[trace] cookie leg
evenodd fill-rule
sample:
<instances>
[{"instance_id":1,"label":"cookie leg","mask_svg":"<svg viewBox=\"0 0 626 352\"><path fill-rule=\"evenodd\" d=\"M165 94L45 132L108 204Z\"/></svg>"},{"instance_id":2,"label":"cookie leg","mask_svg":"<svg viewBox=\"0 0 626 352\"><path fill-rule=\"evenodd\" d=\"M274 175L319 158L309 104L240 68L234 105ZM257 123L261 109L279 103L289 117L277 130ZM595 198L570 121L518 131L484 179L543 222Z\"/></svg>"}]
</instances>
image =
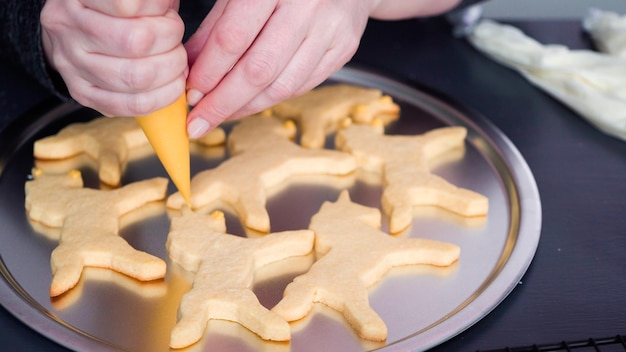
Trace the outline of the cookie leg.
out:
<instances>
[{"instance_id":1,"label":"cookie leg","mask_svg":"<svg viewBox=\"0 0 626 352\"><path fill-rule=\"evenodd\" d=\"M85 265L89 266L109 268L137 279L144 281L152 280L164 277L166 270L166 264L162 259L141 251L137 250L132 247L123 239L119 237L113 237L108 239L99 247L105 249L104 251L97 250L93 250L91 254L85 258ZM98 246L95 242L93 246Z\"/></svg>"},{"instance_id":2,"label":"cookie leg","mask_svg":"<svg viewBox=\"0 0 626 352\"><path fill-rule=\"evenodd\" d=\"M277 305L272 308L272 311L288 321L294 321L302 318L310 312L315 298L315 288L301 281L296 280L288 285L285 290L283 298Z\"/></svg>"},{"instance_id":3,"label":"cookie leg","mask_svg":"<svg viewBox=\"0 0 626 352\"><path fill-rule=\"evenodd\" d=\"M360 336L368 340L375 341L384 341L387 337L387 328L385 324L378 314L370 307L368 297L367 291L353 295L344 303L344 316L356 330Z\"/></svg>"},{"instance_id":4,"label":"cookie leg","mask_svg":"<svg viewBox=\"0 0 626 352\"><path fill-rule=\"evenodd\" d=\"M395 266L409 264L427 264L437 266L449 266L458 260L460 255L461 248L453 243L442 242L433 240L413 238L414 239L408 239L404 247L407 252L396 252L395 257L390 260L395 262Z\"/></svg>"},{"instance_id":5,"label":"cookie leg","mask_svg":"<svg viewBox=\"0 0 626 352\"><path fill-rule=\"evenodd\" d=\"M258 239L259 245L256 247L254 256L257 267L281 260L291 257L306 255L312 251L314 240L314 232L306 230L300 230L298 231L286 231L265 236Z\"/></svg>"},{"instance_id":6,"label":"cookie leg","mask_svg":"<svg viewBox=\"0 0 626 352\"><path fill-rule=\"evenodd\" d=\"M55 297L61 295L75 286L80 279L84 266L82 258L78 256L72 259L73 255L67 255L68 251L64 250L64 248L57 247L52 253L51 259L53 275L49 293L51 297ZM60 258L64 258L61 261Z\"/></svg>"},{"instance_id":7,"label":"cookie leg","mask_svg":"<svg viewBox=\"0 0 626 352\"><path fill-rule=\"evenodd\" d=\"M160 177L153 178L131 183L117 190L122 200L117 202L117 207L120 215L125 214L151 202L155 201L159 201L165 198L167 190L168 178Z\"/></svg>"},{"instance_id":8,"label":"cookie leg","mask_svg":"<svg viewBox=\"0 0 626 352\"><path fill-rule=\"evenodd\" d=\"M407 197L402 196L402 200L391 201L387 199L393 199L393 196L389 196L387 192L384 192L382 199L382 204L384 212L389 215L389 229L390 233L396 233L401 231L411 225L413 218L413 206L408 199L403 199Z\"/></svg>"},{"instance_id":9,"label":"cookie leg","mask_svg":"<svg viewBox=\"0 0 626 352\"><path fill-rule=\"evenodd\" d=\"M112 153L103 153L99 159L99 179L106 184L112 186L118 186L120 182L121 176L121 170L120 161L117 156Z\"/></svg>"},{"instance_id":10,"label":"cookie leg","mask_svg":"<svg viewBox=\"0 0 626 352\"><path fill-rule=\"evenodd\" d=\"M488 201L486 197L475 192L462 188L457 187L438 176L432 175L428 178L427 188L417 188L412 196L415 205L435 205L464 216L479 216L487 214L488 206Z\"/></svg>"},{"instance_id":11,"label":"cookie leg","mask_svg":"<svg viewBox=\"0 0 626 352\"><path fill-rule=\"evenodd\" d=\"M110 267L111 269L127 275L142 281L146 281L158 279L164 277L166 272L166 264L162 259L141 251L134 249L124 240L118 237L113 237L115 244L110 253L108 260L103 258L103 262L94 262L92 266L97 266Z\"/></svg>"},{"instance_id":12,"label":"cookie leg","mask_svg":"<svg viewBox=\"0 0 626 352\"><path fill-rule=\"evenodd\" d=\"M180 319L172 330L170 340L170 347L175 348L182 348L193 344L201 339L208 323L208 309L209 304L203 300L203 296L194 291L193 289L183 296L179 308L179 313Z\"/></svg>"},{"instance_id":13,"label":"cookie leg","mask_svg":"<svg viewBox=\"0 0 626 352\"><path fill-rule=\"evenodd\" d=\"M234 205L237 212L242 222L246 227L263 232L268 232L270 229L270 224L269 215L266 209L266 194L259 186L259 189L241 194L237 204Z\"/></svg>"}]
</instances>

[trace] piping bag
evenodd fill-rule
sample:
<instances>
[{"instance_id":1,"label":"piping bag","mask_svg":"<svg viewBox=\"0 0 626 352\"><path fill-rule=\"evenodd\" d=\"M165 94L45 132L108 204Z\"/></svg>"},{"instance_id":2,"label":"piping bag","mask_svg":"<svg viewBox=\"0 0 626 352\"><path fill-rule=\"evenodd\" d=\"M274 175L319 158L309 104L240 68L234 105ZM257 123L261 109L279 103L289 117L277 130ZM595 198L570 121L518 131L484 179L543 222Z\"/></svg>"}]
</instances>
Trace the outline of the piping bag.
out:
<instances>
[{"instance_id":1,"label":"piping bag","mask_svg":"<svg viewBox=\"0 0 626 352\"><path fill-rule=\"evenodd\" d=\"M186 119L188 111L188 107L185 92L174 103L148 115L136 117L136 119L156 153L161 163L188 205L190 204L190 156L189 139L186 128Z\"/></svg>"}]
</instances>

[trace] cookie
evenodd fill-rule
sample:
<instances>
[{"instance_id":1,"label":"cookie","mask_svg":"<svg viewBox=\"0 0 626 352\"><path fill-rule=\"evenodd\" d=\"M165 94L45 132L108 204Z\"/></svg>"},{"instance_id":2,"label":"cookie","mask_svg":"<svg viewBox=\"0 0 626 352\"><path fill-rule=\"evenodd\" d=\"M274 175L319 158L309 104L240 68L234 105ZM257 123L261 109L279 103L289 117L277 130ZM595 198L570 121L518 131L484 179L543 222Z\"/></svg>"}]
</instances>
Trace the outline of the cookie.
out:
<instances>
[{"instance_id":1,"label":"cookie","mask_svg":"<svg viewBox=\"0 0 626 352\"><path fill-rule=\"evenodd\" d=\"M437 206L467 217L484 216L488 213L488 200L485 196L467 189L457 187L431 172L429 162L436 157L452 149L463 147L467 129L460 127L447 127L435 129L420 135L385 135L382 123L371 125L362 125L352 124L338 131L335 142L338 149L348 152L355 156L359 167L381 173L384 179L383 183L382 208L389 217L390 232L395 233L407 228L413 220L413 207L419 205L428 205Z\"/></svg>"},{"instance_id":2,"label":"cookie","mask_svg":"<svg viewBox=\"0 0 626 352\"><path fill-rule=\"evenodd\" d=\"M211 214L197 213L185 208L181 216L173 217L167 244L169 256L186 270L196 272L191 290L184 295L179 306L179 319L171 334L170 348L181 348L192 344L202 337L209 320L214 319L227 320L237 322L267 340L284 341L290 339L290 327L286 321L263 306L252 290L255 270L263 266L289 257L306 255L312 251L314 236L313 231L305 230L278 232L255 238L248 238L227 234L224 214L218 211Z\"/></svg>"},{"instance_id":3,"label":"cookie","mask_svg":"<svg viewBox=\"0 0 626 352\"><path fill-rule=\"evenodd\" d=\"M226 133L224 129L220 127L217 127L207 134L199 138L195 139L189 139L193 142L201 145L207 147L212 147L222 145L226 142Z\"/></svg>"},{"instance_id":4,"label":"cookie","mask_svg":"<svg viewBox=\"0 0 626 352\"><path fill-rule=\"evenodd\" d=\"M340 312L363 339L375 341L384 341L388 335L385 323L369 305L368 288L381 280L388 270L395 266L415 264L426 264L438 266L448 266L458 260L460 252L459 247L453 244L418 238L396 238L381 231L381 214L379 210L352 202L347 191L343 191L336 202L325 202L317 213L312 217L309 227L315 234L315 250L317 260L306 273L297 277L286 287L283 299L271 310L288 321L293 321L303 318L311 311L313 303L320 302Z\"/></svg>"},{"instance_id":5,"label":"cookie","mask_svg":"<svg viewBox=\"0 0 626 352\"><path fill-rule=\"evenodd\" d=\"M330 175L347 175L356 169L354 158L347 153L331 150L313 150L300 147L291 140L295 136L296 130L294 123L284 122L265 114L258 114L242 119L232 130L228 138L228 147L231 157L214 168L199 172L191 180L191 208L197 209L221 200L233 207L244 226L257 231L266 232L270 230L270 220L265 206L267 198L266 190L287 180L292 176L317 174ZM179 210L185 203L180 193L175 193L167 199L167 207Z\"/></svg>"},{"instance_id":6,"label":"cookie","mask_svg":"<svg viewBox=\"0 0 626 352\"><path fill-rule=\"evenodd\" d=\"M159 258L132 248L119 234L120 216L151 202L165 199L168 181L164 178L155 178L130 184L118 189L108 191L84 188L80 172L75 170L65 174L47 174L38 169L33 169L33 180L28 181L25 186L25 205L29 218L50 227L60 227L59 244L53 251L51 256L52 280L49 296L58 296L69 290L78 283L84 267L89 266L109 268L142 281L152 280L165 277L165 262Z\"/></svg>"},{"instance_id":7,"label":"cookie","mask_svg":"<svg viewBox=\"0 0 626 352\"><path fill-rule=\"evenodd\" d=\"M390 96L383 95L382 91L370 88L364 88L346 84L339 84L319 87L300 96L286 100L272 107L271 110L274 115L282 119L292 119L297 121L302 133L300 144L308 148L321 148L325 145L326 136L335 131L344 118L349 117L357 123L369 123L376 117L390 121L397 119L399 115L399 106L395 104Z\"/></svg>"},{"instance_id":8,"label":"cookie","mask_svg":"<svg viewBox=\"0 0 626 352\"><path fill-rule=\"evenodd\" d=\"M57 134L37 140L34 144L34 157L40 159L65 159L83 153L97 161L99 178L104 184L115 187L120 184L121 174L127 163L129 150L149 145L148 141L135 119L124 117L100 117L88 122L71 124L61 130Z\"/></svg>"},{"instance_id":9,"label":"cookie","mask_svg":"<svg viewBox=\"0 0 626 352\"><path fill-rule=\"evenodd\" d=\"M190 150L191 154L199 156L208 159L223 159L226 154L226 150L225 145L227 137L226 131L222 127L218 127L202 137L195 139L191 139Z\"/></svg>"}]
</instances>

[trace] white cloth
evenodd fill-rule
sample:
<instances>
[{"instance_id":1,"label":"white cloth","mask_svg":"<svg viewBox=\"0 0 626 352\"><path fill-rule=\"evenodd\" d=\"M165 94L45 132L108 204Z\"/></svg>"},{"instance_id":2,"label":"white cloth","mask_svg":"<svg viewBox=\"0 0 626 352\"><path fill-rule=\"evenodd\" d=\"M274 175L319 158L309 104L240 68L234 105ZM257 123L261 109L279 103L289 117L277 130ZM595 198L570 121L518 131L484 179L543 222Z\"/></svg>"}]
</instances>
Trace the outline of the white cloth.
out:
<instances>
[{"instance_id":1,"label":"white cloth","mask_svg":"<svg viewBox=\"0 0 626 352\"><path fill-rule=\"evenodd\" d=\"M476 26L468 38L475 47L500 63L517 70L530 81L570 107L602 131L615 137L626 140L626 59L586 50L571 50L561 45L544 45L527 36L517 28L485 19Z\"/></svg>"},{"instance_id":2,"label":"white cloth","mask_svg":"<svg viewBox=\"0 0 626 352\"><path fill-rule=\"evenodd\" d=\"M621 16L615 12L608 11L592 8L585 17L582 22L584 30L589 33L595 44L598 49L605 53L626 58L626 16Z\"/></svg>"}]
</instances>

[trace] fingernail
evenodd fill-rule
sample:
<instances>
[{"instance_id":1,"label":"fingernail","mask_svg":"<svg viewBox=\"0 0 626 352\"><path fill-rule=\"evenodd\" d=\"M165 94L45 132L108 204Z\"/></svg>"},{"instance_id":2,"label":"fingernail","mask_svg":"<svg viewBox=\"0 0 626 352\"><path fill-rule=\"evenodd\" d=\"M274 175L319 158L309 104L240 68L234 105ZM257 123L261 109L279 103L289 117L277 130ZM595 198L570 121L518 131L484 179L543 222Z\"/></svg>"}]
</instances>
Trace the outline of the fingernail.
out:
<instances>
[{"instance_id":1,"label":"fingernail","mask_svg":"<svg viewBox=\"0 0 626 352\"><path fill-rule=\"evenodd\" d=\"M187 127L188 134L190 138L195 139L202 137L203 135L207 133L210 127L210 125L208 122L201 118L196 118L189 123Z\"/></svg>"},{"instance_id":2,"label":"fingernail","mask_svg":"<svg viewBox=\"0 0 626 352\"><path fill-rule=\"evenodd\" d=\"M187 101L189 105L194 106L199 103L199 101L204 97L203 93L195 89L189 89L187 92Z\"/></svg>"}]
</instances>

